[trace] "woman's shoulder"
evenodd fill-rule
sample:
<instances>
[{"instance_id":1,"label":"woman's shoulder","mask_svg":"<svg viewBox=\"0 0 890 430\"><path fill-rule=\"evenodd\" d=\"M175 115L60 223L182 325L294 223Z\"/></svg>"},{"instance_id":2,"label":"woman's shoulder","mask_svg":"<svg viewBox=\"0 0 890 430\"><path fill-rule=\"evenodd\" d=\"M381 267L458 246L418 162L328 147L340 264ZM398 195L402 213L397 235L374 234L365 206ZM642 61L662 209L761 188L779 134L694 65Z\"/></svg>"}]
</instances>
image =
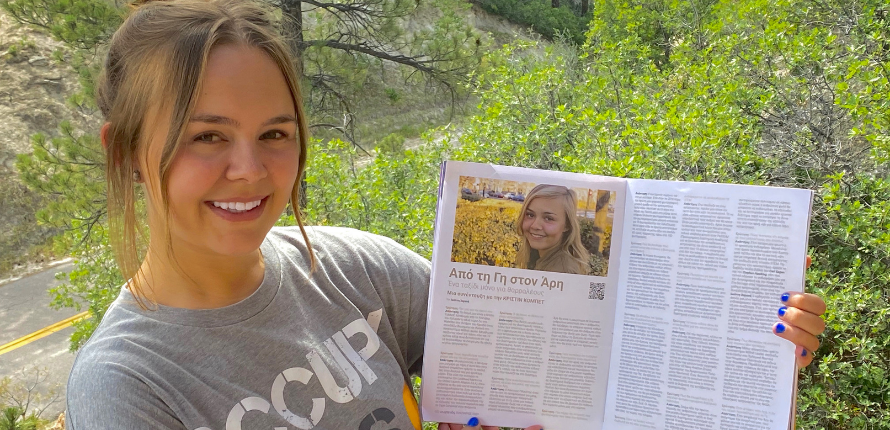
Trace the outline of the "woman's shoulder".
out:
<instances>
[{"instance_id":1,"label":"woman's shoulder","mask_svg":"<svg viewBox=\"0 0 890 430\"><path fill-rule=\"evenodd\" d=\"M122 297L118 298L108 309L88 340L78 350L69 375L67 392L81 395L98 394L98 391L110 389L132 388L140 383L135 371L143 359L144 351L140 353L141 337L152 336L152 320L128 309Z\"/></svg>"},{"instance_id":2,"label":"woman's shoulder","mask_svg":"<svg viewBox=\"0 0 890 430\"><path fill-rule=\"evenodd\" d=\"M90 338L78 351L68 377L66 393L67 417L71 428L78 430L90 428L171 429L181 427L170 409L161 401L145 376L151 372L151 360L146 353L145 336L154 336L158 342L163 341L163 335L150 325L159 323L136 313L132 313L120 306L112 305ZM132 414L137 409L140 414Z\"/></svg>"},{"instance_id":3,"label":"woman's shoulder","mask_svg":"<svg viewBox=\"0 0 890 430\"><path fill-rule=\"evenodd\" d=\"M127 356L138 356L138 352L131 350L132 345L137 344L140 337L150 336L154 331L150 326L157 323L131 307L139 308L135 301L132 305L127 302L129 295L121 294L109 307L89 338L78 351L73 366L75 370L83 368L94 368L98 366L112 365L129 361Z\"/></svg>"},{"instance_id":4,"label":"woman's shoulder","mask_svg":"<svg viewBox=\"0 0 890 430\"><path fill-rule=\"evenodd\" d=\"M573 274L588 274L585 270L584 266L580 260L569 253L564 251L556 254L551 257L546 259L546 261L539 260L535 270Z\"/></svg>"},{"instance_id":5,"label":"woman's shoulder","mask_svg":"<svg viewBox=\"0 0 890 430\"><path fill-rule=\"evenodd\" d=\"M306 226L305 231L316 257L330 257L338 261L358 259L384 262L388 260L427 260L390 238L376 234L356 229L344 227L320 226ZM279 247L289 248L294 247L301 250L306 250L305 240L299 227L293 226L273 228L267 236L269 240Z\"/></svg>"}]
</instances>

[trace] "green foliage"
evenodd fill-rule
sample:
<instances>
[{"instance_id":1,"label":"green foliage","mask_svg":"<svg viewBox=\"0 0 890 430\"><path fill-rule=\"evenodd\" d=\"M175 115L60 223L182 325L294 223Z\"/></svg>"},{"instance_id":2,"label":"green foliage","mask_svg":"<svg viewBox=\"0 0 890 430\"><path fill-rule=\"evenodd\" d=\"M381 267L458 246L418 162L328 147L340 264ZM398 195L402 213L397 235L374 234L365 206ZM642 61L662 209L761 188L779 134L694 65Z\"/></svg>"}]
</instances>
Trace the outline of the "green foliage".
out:
<instances>
[{"instance_id":1,"label":"green foliage","mask_svg":"<svg viewBox=\"0 0 890 430\"><path fill-rule=\"evenodd\" d=\"M51 237L59 231L50 227L38 224L35 214L46 202L39 195L35 197L13 174L0 174L0 248L4 251L0 257L0 278L3 278L17 267L26 265L33 261L40 261L53 255L51 247Z\"/></svg>"},{"instance_id":2,"label":"green foliage","mask_svg":"<svg viewBox=\"0 0 890 430\"><path fill-rule=\"evenodd\" d=\"M51 387L42 394L38 390L46 380L48 373L46 369L36 367L28 369L23 369L16 378L9 376L0 378L0 430L36 430L45 426L48 422L40 417L47 407L58 401L59 395L58 387Z\"/></svg>"},{"instance_id":3,"label":"green foliage","mask_svg":"<svg viewBox=\"0 0 890 430\"><path fill-rule=\"evenodd\" d=\"M403 151L404 149L405 138L401 135L397 133L391 133L382 139L376 146L375 150L379 153L394 155Z\"/></svg>"},{"instance_id":4,"label":"green foliage","mask_svg":"<svg viewBox=\"0 0 890 430\"><path fill-rule=\"evenodd\" d=\"M890 251L887 245L890 215L887 173L890 100L887 47L890 43L886 5L874 0L817 2L808 0L717 2L691 1L617 1L597 8L585 47L515 45L491 57L491 69L480 75L479 114L470 121L454 157L459 159L631 177L764 184L813 188L817 194L810 237L815 264L809 274L809 286L828 301L827 330L813 365L802 373L798 413L801 429L890 429L887 380L890 373Z\"/></svg>"},{"instance_id":5,"label":"green foliage","mask_svg":"<svg viewBox=\"0 0 890 430\"><path fill-rule=\"evenodd\" d=\"M890 311L890 183L886 179L863 175L849 178L839 174L834 176L821 190L822 219L813 223L811 240L814 264L808 274L808 284L830 304L826 319L827 328L815 364L802 372L800 398L798 402L800 427L810 429L890 429Z\"/></svg>"},{"instance_id":6,"label":"green foliage","mask_svg":"<svg viewBox=\"0 0 890 430\"><path fill-rule=\"evenodd\" d=\"M518 217L521 204L516 202L493 199L483 199L479 196L479 200L467 199L458 200L455 216L451 261L502 267L514 267L516 256L521 240L514 230L515 221Z\"/></svg>"},{"instance_id":7,"label":"green foliage","mask_svg":"<svg viewBox=\"0 0 890 430\"><path fill-rule=\"evenodd\" d=\"M459 134L406 151L395 134L381 141L376 159L361 158L353 145L342 141L314 142L307 177L307 223L348 226L390 236L426 257L430 257L439 163L446 158L618 176L796 186L817 190L810 240L814 261L808 284L828 301L827 330L813 365L802 372L798 409L802 429L890 429L890 374L890 205L890 188L884 163L890 161L890 17L883 0L744 0L733 2L706 0L609 0L597 4L583 46L526 44L508 47L487 57L489 68L476 74L479 109ZM18 160L25 183L58 198L40 218L48 224L74 227L59 243L75 252L79 263L67 285L59 288L56 304L76 306L76 298L83 299L98 318L123 280L117 278L104 237L102 159L96 140L70 131L55 139L35 138L35 155ZM406 15L382 21L378 31L411 47L441 54L443 70L459 73L468 63L447 63L447 52L477 55L473 36L447 9L436 13L436 24L421 37L409 39L398 29ZM321 43L307 50L307 59L319 72L354 70L354 89L360 89L380 58L323 50ZM519 1L491 0L501 13L520 13ZM77 346L99 318L82 322L72 345ZM548 7L532 18L543 21L553 12L546 1L537 3ZM84 79L89 82L89 61L84 61ZM332 26L307 39L338 29ZM454 150L443 142L458 141Z\"/></svg>"},{"instance_id":8,"label":"green foliage","mask_svg":"<svg viewBox=\"0 0 890 430\"><path fill-rule=\"evenodd\" d=\"M528 26L538 33L552 40L563 34L566 39L581 45L585 39L585 34L590 15L579 16L566 5L562 5L557 8L553 8L550 1L544 0L481 0L477 2L484 10L501 16L515 23Z\"/></svg>"},{"instance_id":9,"label":"green foliage","mask_svg":"<svg viewBox=\"0 0 890 430\"><path fill-rule=\"evenodd\" d=\"M480 63L485 46L480 35L468 24L464 12L470 5L460 0L445 0L434 2L424 2L409 0L364 0L340 6L330 3L304 11L302 21L313 24L304 26L300 41L302 69L307 82L306 99L310 114L316 123L339 126L348 140L354 138L350 128L355 126L351 116L363 110L355 104L360 99L367 100L371 94L381 96L393 104L404 98L409 90L423 88L416 97L423 97L426 105L444 98L454 103L458 96L463 95L470 75ZM404 83L404 87L396 88L388 82L392 77ZM376 78L382 78L385 84L380 86Z\"/></svg>"},{"instance_id":10,"label":"green foliage","mask_svg":"<svg viewBox=\"0 0 890 430\"><path fill-rule=\"evenodd\" d=\"M37 417L25 417L23 411L16 407L8 407L2 410L2 415L0 415L0 430L36 430L39 423Z\"/></svg>"},{"instance_id":11,"label":"green foliage","mask_svg":"<svg viewBox=\"0 0 890 430\"><path fill-rule=\"evenodd\" d=\"M385 88L385 93L392 103L394 103L398 102L401 97L399 93L396 89L392 88Z\"/></svg>"},{"instance_id":12,"label":"green foliage","mask_svg":"<svg viewBox=\"0 0 890 430\"><path fill-rule=\"evenodd\" d=\"M429 259L432 253L432 231L437 195L439 166L446 156L446 146L427 137L427 143L416 149L380 154L371 160L359 160L354 146L338 140L314 143L309 167L306 176L307 192L306 219L309 224L347 226L387 236L392 238Z\"/></svg>"},{"instance_id":13,"label":"green foliage","mask_svg":"<svg viewBox=\"0 0 890 430\"><path fill-rule=\"evenodd\" d=\"M110 2L103 0L0 0L0 7L18 21L46 29L51 34L59 40L72 46L84 49L91 49L109 37L111 33L122 21L123 11Z\"/></svg>"},{"instance_id":14,"label":"green foliage","mask_svg":"<svg viewBox=\"0 0 890 430\"><path fill-rule=\"evenodd\" d=\"M56 253L72 255L75 259L75 269L67 274L67 282L50 291L55 296L52 305L56 307L73 307L79 310L82 302L87 305L92 317L75 323L75 331L71 339L71 347L74 351L86 340L123 283L120 273L116 268L107 237L106 224L104 154L97 136L76 131L66 122L60 126L61 135L50 139L38 133L32 139L33 154L19 156L16 165L22 181L41 195L50 196L45 207L37 213L39 223L65 232L55 239Z\"/></svg>"}]
</instances>

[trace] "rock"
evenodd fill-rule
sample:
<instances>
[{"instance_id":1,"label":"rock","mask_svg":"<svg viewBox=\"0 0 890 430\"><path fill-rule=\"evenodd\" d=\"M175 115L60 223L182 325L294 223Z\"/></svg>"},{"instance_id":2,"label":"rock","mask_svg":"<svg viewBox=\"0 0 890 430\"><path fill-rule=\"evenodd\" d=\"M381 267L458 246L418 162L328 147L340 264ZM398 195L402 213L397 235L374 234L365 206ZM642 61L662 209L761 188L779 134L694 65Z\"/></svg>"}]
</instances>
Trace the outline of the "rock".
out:
<instances>
[{"instance_id":1,"label":"rock","mask_svg":"<svg viewBox=\"0 0 890 430\"><path fill-rule=\"evenodd\" d=\"M43 67L48 65L49 63L47 58L42 56L34 56L28 59L28 63L33 66Z\"/></svg>"}]
</instances>

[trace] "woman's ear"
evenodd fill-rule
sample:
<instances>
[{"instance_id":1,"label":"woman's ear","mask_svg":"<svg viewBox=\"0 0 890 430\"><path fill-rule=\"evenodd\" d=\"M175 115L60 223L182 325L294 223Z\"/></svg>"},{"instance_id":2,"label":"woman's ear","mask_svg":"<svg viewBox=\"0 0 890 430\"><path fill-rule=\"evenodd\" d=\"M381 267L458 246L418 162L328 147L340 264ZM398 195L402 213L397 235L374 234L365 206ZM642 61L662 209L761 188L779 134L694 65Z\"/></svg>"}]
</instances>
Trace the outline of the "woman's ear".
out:
<instances>
[{"instance_id":1,"label":"woman's ear","mask_svg":"<svg viewBox=\"0 0 890 430\"><path fill-rule=\"evenodd\" d=\"M100 130L100 139L104 150L108 151L109 138L108 134L110 131L110 122L105 122L102 126Z\"/></svg>"}]
</instances>

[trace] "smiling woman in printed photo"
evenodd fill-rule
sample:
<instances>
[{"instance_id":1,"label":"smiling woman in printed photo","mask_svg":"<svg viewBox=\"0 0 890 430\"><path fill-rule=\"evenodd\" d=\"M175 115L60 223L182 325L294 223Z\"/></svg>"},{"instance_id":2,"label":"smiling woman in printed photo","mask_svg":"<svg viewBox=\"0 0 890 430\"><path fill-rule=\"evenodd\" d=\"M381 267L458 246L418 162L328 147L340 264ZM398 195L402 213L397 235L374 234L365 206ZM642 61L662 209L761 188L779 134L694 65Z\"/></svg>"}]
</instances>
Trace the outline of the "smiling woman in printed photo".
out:
<instances>
[{"instance_id":1,"label":"smiling woman in printed photo","mask_svg":"<svg viewBox=\"0 0 890 430\"><path fill-rule=\"evenodd\" d=\"M585 275L589 274L589 254L582 243L579 224L576 216L577 198L574 191L564 186L541 184L532 189L526 197L515 225L516 232L522 237L516 259L516 268Z\"/></svg>"}]
</instances>

